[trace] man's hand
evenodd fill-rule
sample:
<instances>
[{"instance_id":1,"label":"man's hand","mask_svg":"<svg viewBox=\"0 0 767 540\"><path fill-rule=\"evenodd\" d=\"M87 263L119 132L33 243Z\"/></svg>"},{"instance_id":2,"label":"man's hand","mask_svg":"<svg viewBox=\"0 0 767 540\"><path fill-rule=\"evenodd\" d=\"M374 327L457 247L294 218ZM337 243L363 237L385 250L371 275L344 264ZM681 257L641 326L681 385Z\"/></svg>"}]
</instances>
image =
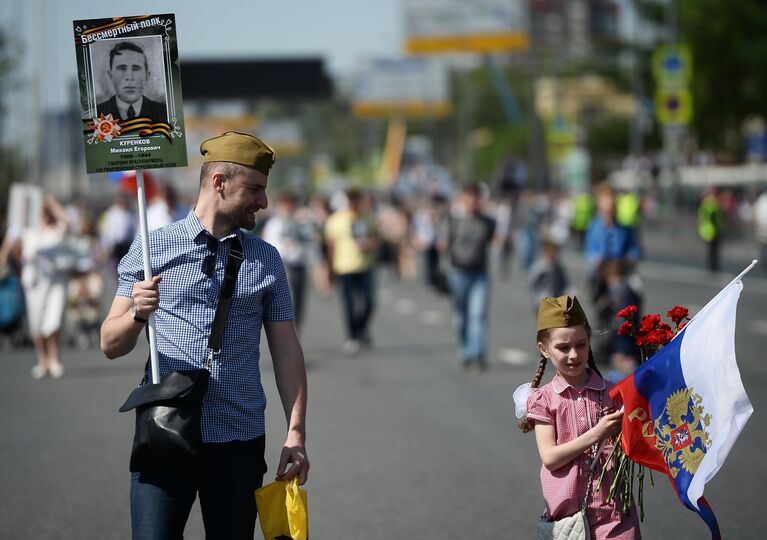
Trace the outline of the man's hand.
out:
<instances>
[{"instance_id":1,"label":"man's hand","mask_svg":"<svg viewBox=\"0 0 767 540\"><path fill-rule=\"evenodd\" d=\"M304 445L296 442L292 442L290 436L284 446L281 453L279 464L276 474L276 480L285 481L289 480L298 475L298 482L300 486L306 483L310 466Z\"/></svg>"},{"instance_id":2,"label":"man's hand","mask_svg":"<svg viewBox=\"0 0 767 540\"><path fill-rule=\"evenodd\" d=\"M138 314L144 319L148 319L150 314L157 310L159 306L159 284L161 280L161 276L153 276L150 280L140 281L133 284L132 301L136 305Z\"/></svg>"}]
</instances>

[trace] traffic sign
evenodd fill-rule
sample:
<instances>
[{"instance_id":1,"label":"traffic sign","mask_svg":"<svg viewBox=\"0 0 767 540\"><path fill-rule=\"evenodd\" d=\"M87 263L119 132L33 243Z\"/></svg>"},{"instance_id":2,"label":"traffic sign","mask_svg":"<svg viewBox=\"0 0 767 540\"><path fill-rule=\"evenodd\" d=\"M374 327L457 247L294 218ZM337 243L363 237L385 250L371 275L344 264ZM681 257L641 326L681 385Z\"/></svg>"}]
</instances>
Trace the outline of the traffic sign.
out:
<instances>
[{"instance_id":1,"label":"traffic sign","mask_svg":"<svg viewBox=\"0 0 767 540\"><path fill-rule=\"evenodd\" d=\"M690 92L687 88L662 88L657 89L655 102L656 108L656 116L659 122L664 125L684 125L689 124L693 116L692 105L692 96Z\"/></svg>"},{"instance_id":2,"label":"traffic sign","mask_svg":"<svg viewBox=\"0 0 767 540\"><path fill-rule=\"evenodd\" d=\"M686 45L678 44L671 44L669 45L662 45L656 48L653 54L653 70L654 76L659 85L664 86L683 86L690 82L692 78L692 56L689 49Z\"/></svg>"}]
</instances>

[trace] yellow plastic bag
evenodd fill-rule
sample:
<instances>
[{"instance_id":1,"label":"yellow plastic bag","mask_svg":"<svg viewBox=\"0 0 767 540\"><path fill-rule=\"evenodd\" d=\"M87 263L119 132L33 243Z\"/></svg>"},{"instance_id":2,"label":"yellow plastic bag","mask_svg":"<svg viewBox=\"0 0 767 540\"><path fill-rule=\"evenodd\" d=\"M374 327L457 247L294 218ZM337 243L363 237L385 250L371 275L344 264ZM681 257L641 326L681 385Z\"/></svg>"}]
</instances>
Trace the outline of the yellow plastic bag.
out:
<instances>
[{"instance_id":1,"label":"yellow plastic bag","mask_svg":"<svg viewBox=\"0 0 767 540\"><path fill-rule=\"evenodd\" d=\"M289 481L276 481L260 488L255 491L255 496L259 519L265 540L273 540L284 537L294 540L308 540L308 511L307 492L299 488L297 477Z\"/></svg>"}]
</instances>

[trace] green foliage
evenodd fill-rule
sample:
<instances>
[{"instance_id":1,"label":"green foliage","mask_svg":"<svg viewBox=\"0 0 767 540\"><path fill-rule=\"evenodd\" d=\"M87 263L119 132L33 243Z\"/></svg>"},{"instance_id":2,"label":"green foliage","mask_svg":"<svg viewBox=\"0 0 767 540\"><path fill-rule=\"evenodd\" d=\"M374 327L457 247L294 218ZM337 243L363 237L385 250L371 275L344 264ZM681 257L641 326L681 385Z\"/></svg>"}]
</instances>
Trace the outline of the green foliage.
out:
<instances>
[{"instance_id":1,"label":"green foliage","mask_svg":"<svg viewBox=\"0 0 767 540\"><path fill-rule=\"evenodd\" d=\"M495 126L491 131L489 144L476 149L474 153L474 162L473 166L474 176L477 180L492 182L500 167L508 157L514 156L526 159L528 151L528 132L526 126L521 124L512 125L508 124Z\"/></svg>"},{"instance_id":2,"label":"green foliage","mask_svg":"<svg viewBox=\"0 0 767 540\"><path fill-rule=\"evenodd\" d=\"M741 125L745 118L753 114L767 115L767 101L763 98L767 90L767 6L763 0L679 0L679 24L681 41L691 46L693 58L693 83L694 115L693 126L702 144L711 147L724 147L734 134L739 134Z\"/></svg>"},{"instance_id":3,"label":"green foliage","mask_svg":"<svg viewBox=\"0 0 767 540\"><path fill-rule=\"evenodd\" d=\"M0 147L0 209L5 209L7 205L9 188L12 183L22 177L23 165L18 156L20 155L18 150L5 145ZM0 96L6 97L16 83L14 76L15 65L13 43L0 28ZM0 98L0 129L5 130L7 120L5 114L6 103ZM0 142L4 140L1 136Z\"/></svg>"}]
</instances>

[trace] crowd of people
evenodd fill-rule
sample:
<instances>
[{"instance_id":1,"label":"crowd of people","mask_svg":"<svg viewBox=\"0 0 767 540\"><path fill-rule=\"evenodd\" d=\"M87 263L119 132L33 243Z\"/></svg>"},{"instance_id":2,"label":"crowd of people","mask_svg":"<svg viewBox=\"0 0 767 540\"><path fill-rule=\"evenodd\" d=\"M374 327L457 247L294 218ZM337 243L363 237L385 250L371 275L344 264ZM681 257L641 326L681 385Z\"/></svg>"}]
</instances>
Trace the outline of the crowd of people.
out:
<instances>
[{"instance_id":1,"label":"crowd of people","mask_svg":"<svg viewBox=\"0 0 767 540\"><path fill-rule=\"evenodd\" d=\"M306 374L300 340L310 291L337 298L344 326L338 351L352 358L375 347L374 332L378 275L430 288L452 313L459 366L465 371L485 372L490 366L487 323L492 299L491 288L508 285L511 274L519 274L529 292L529 303L537 322L538 369L520 403L523 431L535 430L547 519L558 519L582 511L593 537L640 538L635 507L626 514L592 487L591 463L604 462L612 449L608 440L619 432L623 412L606 394L613 382L637 368L640 353L632 341L618 334L615 313L630 304L642 310L642 283L637 269L643 253L640 229L653 200L600 183L590 192L571 196L556 191L534 192L519 186L497 190L477 182L418 195L349 188L323 197L278 190L270 207L267 195L268 174L275 160L273 149L253 136L230 132L203 142L199 194L193 206L177 205L172 188L158 184L147 205L149 247L160 274L145 277L135 208L129 196L120 192L100 213L81 198L65 206L48 194L43 201L40 222L29 228L6 228L0 253L3 330L28 333L38 357L30 372L34 379L63 377L62 334L83 348L97 346L111 359L131 353L150 319L154 319L161 377L197 366L205 357L212 380L201 411L202 452L193 466L133 470L131 482L132 527L137 538L160 530L163 537L182 534L194 498L199 493L206 531L228 537L252 538L256 512L252 492L262 484L264 472L264 394L258 365L261 329L265 329L288 430L275 477L306 482L309 466L305 448ZM728 218L726 192L712 190L701 195L697 208L698 229L710 271L720 270L719 251ZM206 331L220 316L216 307L230 278L230 261L239 258L239 281L228 294L237 298L223 327L224 346L205 345ZM762 249L767 245L767 194L762 194L747 207ZM581 255L586 264L586 281L574 284L562 259L562 250ZM117 291L106 315L103 309L107 283L116 279ZM556 371L551 382L542 386L542 376L549 361ZM142 385L155 377L148 361ZM568 422L562 412L572 410L576 416ZM580 302L591 308L592 324ZM608 487L612 473L599 478ZM595 330L606 337L594 341Z\"/></svg>"},{"instance_id":2,"label":"crowd of people","mask_svg":"<svg viewBox=\"0 0 767 540\"><path fill-rule=\"evenodd\" d=\"M567 196L556 191L538 192L522 189L495 189L482 184L467 184L446 195L443 191L410 196L388 191L354 189L310 197L282 190L252 230L278 249L287 272L298 331L303 325L310 290L327 297L336 289L346 330L339 348L351 356L373 346L371 327L376 305L376 274L379 269L404 282L421 282L439 295L450 297L462 366L467 370L487 368L486 323L492 278L505 282L514 271L524 275L533 312L543 297L555 297L585 287L599 328L613 334L596 345L598 359L618 376L636 365L638 350L617 334L612 315L626 302L641 306L642 284L636 269L642 253L640 226L657 213L657 203L647 193L618 192L603 182L590 192ZM7 229L0 254L3 282L9 299L0 326L10 342L17 345L30 338L40 356L32 376L61 377L60 339L86 349L98 344L98 324L103 312L105 286L137 235L138 219L132 195L121 192L102 210L80 196L65 206L47 196L40 232ZM767 192L751 199L727 191L707 190L698 202L698 231L701 242L701 260L713 272L720 270L722 239L740 223L753 225L755 239L767 253ZM173 188L158 182L146 207L149 230L159 229L183 217L191 206L177 203ZM562 249L582 253L589 269L585 284L574 283L561 260ZM47 279L46 295L29 284ZM39 312L50 319L42 327ZM55 300L54 309L42 308Z\"/></svg>"}]
</instances>

